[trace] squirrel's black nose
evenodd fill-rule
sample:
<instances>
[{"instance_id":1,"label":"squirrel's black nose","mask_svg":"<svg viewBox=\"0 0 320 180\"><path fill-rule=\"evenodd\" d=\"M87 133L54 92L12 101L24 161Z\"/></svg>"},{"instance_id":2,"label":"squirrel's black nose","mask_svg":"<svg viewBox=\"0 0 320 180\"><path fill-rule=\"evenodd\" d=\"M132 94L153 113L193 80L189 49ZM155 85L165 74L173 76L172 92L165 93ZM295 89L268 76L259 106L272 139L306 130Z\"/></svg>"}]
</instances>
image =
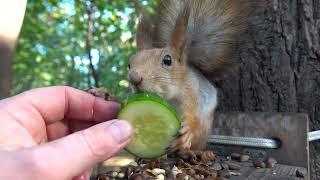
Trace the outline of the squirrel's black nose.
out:
<instances>
[{"instance_id":1,"label":"squirrel's black nose","mask_svg":"<svg viewBox=\"0 0 320 180\"><path fill-rule=\"evenodd\" d=\"M131 83L134 85L138 85L142 82L142 78L135 70L131 69L130 69L128 73L128 79L130 82Z\"/></svg>"}]
</instances>

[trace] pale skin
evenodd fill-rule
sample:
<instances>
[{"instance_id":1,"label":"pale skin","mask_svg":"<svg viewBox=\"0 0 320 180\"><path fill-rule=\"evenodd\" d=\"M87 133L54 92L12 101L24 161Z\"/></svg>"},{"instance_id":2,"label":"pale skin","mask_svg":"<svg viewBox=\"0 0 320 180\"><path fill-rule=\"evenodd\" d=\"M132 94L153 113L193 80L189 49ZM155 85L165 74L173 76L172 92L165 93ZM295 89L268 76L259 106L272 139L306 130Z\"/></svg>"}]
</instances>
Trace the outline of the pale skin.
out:
<instances>
[{"instance_id":1,"label":"pale skin","mask_svg":"<svg viewBox=\"0 0 320 180\"><path fill-rule=\"evenodd\" d=\"M19 34L22 25L26 7L27 0L1 0L0 3L0 38L2 38L6 40L6 41L15 42Z\"/></svg>"},{"instance_id":2,"label":"pale skin","mask_svg":"<svg viewBox=\"0 0 320 180\"><path fill-rule=\"evenodd\" d=\"M30 179L34 180L41 179L57 180L78 179L89 179L92 167L99 162L109 158L128 144L133 136L133 131L131 126L126 121L116 120L112 120L115 118L120 106L118 103L105 101L82 91L68 87L50 87L28 91L19 95L9 98L0 101L0 179ZM27 2L26 0L0 0L0 43L8 44L13 48L19 34L22 24Z\"/></svg>"},{"instance_id":3,"label":"pale skin","mask_svg":"<svg viewBox=\"0 0 320 180\"><path fill-rule=\"evenodd\" d=\"M31 179L35 180L40 179L60 180L69 179L89 179L90 175L90 169L99 162L108 159L128 144L133 136L133 131L131 125L122 120L114 120L119 109L120 105L116 102L106 101L82 91L73 88L60 86L35 89L0 101L0 120L1 124L0 133L0 179Z\"/></svg>"}]
</instances>

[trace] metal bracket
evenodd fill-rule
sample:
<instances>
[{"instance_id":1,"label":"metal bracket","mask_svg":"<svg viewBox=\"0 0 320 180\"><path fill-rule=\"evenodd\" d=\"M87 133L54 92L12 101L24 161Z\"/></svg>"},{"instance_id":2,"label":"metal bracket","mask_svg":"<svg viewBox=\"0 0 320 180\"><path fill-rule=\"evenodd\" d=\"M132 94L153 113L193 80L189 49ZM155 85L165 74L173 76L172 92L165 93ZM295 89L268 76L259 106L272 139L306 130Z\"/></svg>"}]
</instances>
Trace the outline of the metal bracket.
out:
<instances>
[{"instance_id":1,"label":"metal bracket","mask_svg":"<svg viewBox=\"0 0 320 180\"><path fill-rule=\"evenodd\" d=\"M308 127L309 120L307 114L289 113L262 113L256 112L252 113L238 112L229 112L225 113L216 113L213 125L212 133L213 135L234 136L260 138L277 139L280 143L280 148L276 149L257 148L236 146L225 146L214 144L208 144L208 147L213 149L219 155L227 156L234 152L250 155L253 158L267 159L269 157L274 157L281 164L305 168L309 173L309 146L308 139L309 125Z\"/></svg>"}]
</instances>

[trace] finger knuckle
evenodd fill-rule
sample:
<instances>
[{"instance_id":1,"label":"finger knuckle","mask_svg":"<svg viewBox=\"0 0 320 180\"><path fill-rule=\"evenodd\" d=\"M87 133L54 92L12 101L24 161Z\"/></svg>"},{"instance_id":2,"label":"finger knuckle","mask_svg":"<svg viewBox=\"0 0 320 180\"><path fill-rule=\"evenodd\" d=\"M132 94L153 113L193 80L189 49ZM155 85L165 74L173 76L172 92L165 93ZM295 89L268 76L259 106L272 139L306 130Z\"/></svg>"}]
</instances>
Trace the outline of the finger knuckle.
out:
<instances>
[{"instance_id":1,"label":"finger knuckle","mask_svg":"<svg viewBox=\"0 0 320 180\"><path fill-rule=\"evenodd\" d=\"M88 130L83 130L85 131L81 131L81 133L80 133L84 142L84 146L86 146L87 151L90 156L99 158L100 157L105 155L105 150L102 143L100 142L99 141L99 140L92 132Z\"/></svg>"}]
</instances>

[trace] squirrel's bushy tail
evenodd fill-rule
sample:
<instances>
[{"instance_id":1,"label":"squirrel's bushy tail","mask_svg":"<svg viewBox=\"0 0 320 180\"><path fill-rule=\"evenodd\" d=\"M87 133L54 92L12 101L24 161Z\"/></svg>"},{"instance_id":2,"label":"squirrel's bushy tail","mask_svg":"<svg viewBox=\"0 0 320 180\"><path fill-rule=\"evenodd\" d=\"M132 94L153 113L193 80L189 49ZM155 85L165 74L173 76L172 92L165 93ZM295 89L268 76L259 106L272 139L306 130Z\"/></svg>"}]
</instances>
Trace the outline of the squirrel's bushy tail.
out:
<instances>
[{"instance_id":1,"label":"squirrel's bushy tail","mask_svg":"<svg viewBox=\"0 0 320 180\"><path fill-rule=\"evenodd\" d=\"M153 45L157 47L164 47L169 42L179 14L187 4L190 8L190 13L188 25L188 37L189 41L188 58L188 62L194 66L205 74L211 74L221 70L230 63L236 49L240 34L246 29L247 23L246 23L250 10L249 0L164 0L162 4L159 8L159 12L156 16L155 31Z\"/></svg>"}]
</instances>

